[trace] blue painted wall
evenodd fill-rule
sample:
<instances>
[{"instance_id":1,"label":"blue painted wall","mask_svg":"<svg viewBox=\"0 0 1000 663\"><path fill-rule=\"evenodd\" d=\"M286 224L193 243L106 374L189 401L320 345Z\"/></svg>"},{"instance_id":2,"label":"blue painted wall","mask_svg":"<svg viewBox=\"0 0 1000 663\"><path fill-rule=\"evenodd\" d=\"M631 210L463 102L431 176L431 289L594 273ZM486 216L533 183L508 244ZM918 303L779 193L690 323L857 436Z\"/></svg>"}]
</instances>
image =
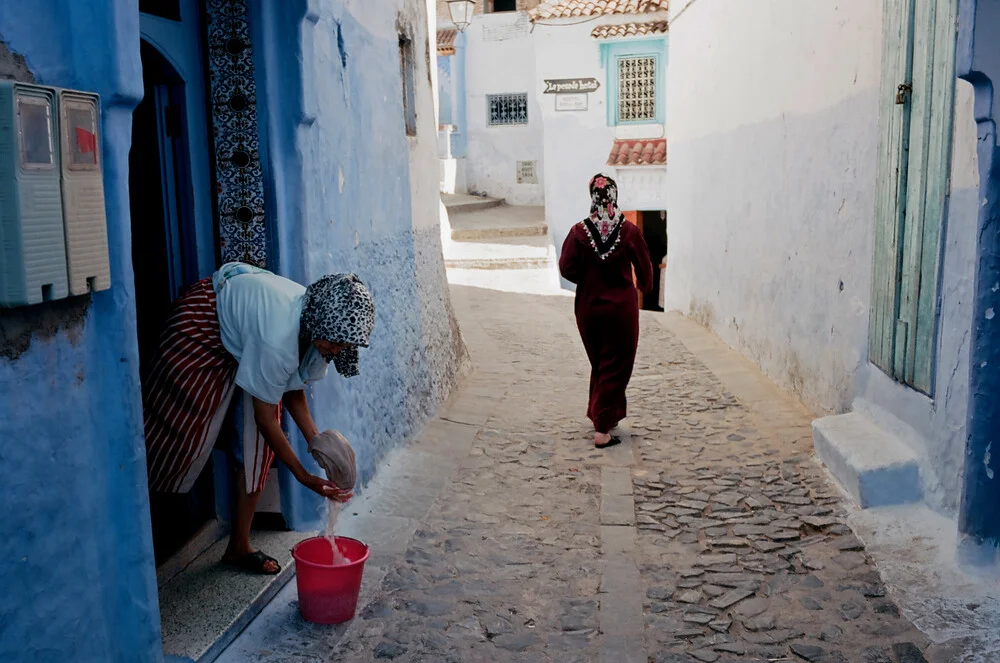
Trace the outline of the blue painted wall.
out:
<instances>
[{"instance_id":1,"label":"blue painted wall","mask_svg":"<svg viewBox=\"0 0 1000 663\"><path fill-rule=\"evenodd\" d=\"M453 76L454 104L453 119L456 129L452 139L452 153L455 158L463 158L467 156L468 144L468 127L466 113L467 100L466 71L466 60L467 40L464 33L458 33L455 43L456 51L453 57Z\"/></svg>"},{"instance_id":2,"label":"blue painted wall","mask_svg":"<svg viewBox=\"0 0 1000 663\"><path fill-rule=\"evenodd\" d=\"M112 288L87 300L0 314L5 333L0 339L0 391L6 399L0 430L0 500L5 513L0 532L0 662L140 663L162 660L142 429L127 177L132 111L141 97L140 33L171 53L179 70L193 71L193 52L155 21L140 18L135 0L37 0L2 3L0 42L24 58L39 83L95 91L102 95L103 144ZM410 178L410 159L434 161L436 135L431 98L426 12L422 2L397 0L394 9L351 2L351 13L334 0L251 0L251 18L261 104L259 117L274 269L304 284L332 271L357 271L376 297L377 323L370 350L362 351L362 376L348 381L333 374L310 393L317 424L342 430L356 446L362 483L370 479L381 456L411 436L431 416L452 385L461 344L448 303L440 246L436 176L428 187ZM405 136L398 51L399 28L412 32L417 64L418 138ZM282 506L290 525L300 529L318 526L325 504L282 473ZM10 342L8 330L27 326L33 333L27 348ZM213 270L212 257L202 253L204 226L199 224L199 272ZM297 430L292 440L300 456L309 459ZM428 214L416 219L413 212L425 199Z\"/></svg>"},{"instance_id":3,"label":"blue painted wall","mask_svg":"<svg viewBox=\"0 0 1000 663\"><path fill-rule=\"evenodd\" d=\"M1000 27L1000 8L996 3L961 0L959 18L958 73L973 84L976 94L976 117L979 139L980 197L982 201L977 228L978 242L974 288L972 336L970 346L970 373L964 493L962 499L959 527L963 536L960 546L960 559L978 565L1000 565L1000 438L996 435L1000 427L1000 152L996 127L997 116L1000 110L994 98L996 81L1000 79L1000 51L993 36Z\"/></svg>"},{"instance_id":4,"label":"blue painted wall","mask_svg":"<svg viewBox=\"0 0 1000 663\"><path fill-rule=\"evenodd\" d=\"M397 25L409 26L423 38L414 40L415 61L434 62L426 56L426 16L421 13L381 6L368 8L328 0L276 2L256 0L252 5L259 89L266 90L260 110L268 145L265 169L277 228L279 272L304 284L332 271L355 271L372 290L376 304L376 325L369 349L361 351L361 376L348 380L332 373L310 390L313 413L319 428L337 428L353 442L362 484L369 480L383 454L412 435L435 409L447 386L427 347L437 335L425 328L420 289L436 289L446 297L443 282L421 283L420 260L441 261L437 221L425 231L416 230L411 212L410 143L404 128ZM281 479L282 509L290 526L301 529L319 526L325 504L283 472ZM419 131L427 133L433 160L437 119L418 110ZM303 457L306 444L291 425L296 451ZM429 76L420 74L416 84L425 86Z\"/></svg>"},{"instance_id":5,"label":"blue painted wall","mask_svg":"<svg viewBox=\"0 0 1000 663\"><path fill-rule=\"evenodd\" d=\"M453 93L454 83L452 77L452 58L455 56L438 56L437 60L439 87L439 124L454 124L453 117Z\"/></svg>"},{"instance_id":6,"label":"blue painted wall","mask_svg":"<svg viewBox=\"0 0 1000 663\"><path fill-rule=\"evenodd\" d=\"M0 359L0 393L4 394L4 411L0 421L0 503L5 508L0 533L0 661L129 663L160 660L159 620L150 529L140 405L127 179L132 110L142 94L139 52L139 16L135 0L33 0L29 2L4 2L0 17L0 41L25 58L38 83L95 91L102 96L103 148L112 288L69 306L83 313L79 318L64 314L65 307L49 305L40 315L45 321L25 351ZM30 322L30 314L4 313L4 325Z\"/></svg>"}]
</instances>

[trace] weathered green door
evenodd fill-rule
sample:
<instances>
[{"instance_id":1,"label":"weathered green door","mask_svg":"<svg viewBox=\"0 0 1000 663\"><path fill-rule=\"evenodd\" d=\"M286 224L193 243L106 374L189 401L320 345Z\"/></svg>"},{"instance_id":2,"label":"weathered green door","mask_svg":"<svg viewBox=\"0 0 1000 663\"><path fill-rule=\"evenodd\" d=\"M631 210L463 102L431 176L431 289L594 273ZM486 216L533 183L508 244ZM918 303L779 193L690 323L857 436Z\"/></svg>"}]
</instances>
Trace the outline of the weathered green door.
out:
<instances>
[{"instance_id":1,"label":"weathered green door","mask_svg":"<svg viewBox=\"0 0 1000 663\"><path fill-rule=\"evenodd\" d=\"M880 131L869 361L898 380L928 394L932 392L941 251L949 177L955 81L956 0L885 0L882 74L879 120Z\"/></svg>"}]
</instances>

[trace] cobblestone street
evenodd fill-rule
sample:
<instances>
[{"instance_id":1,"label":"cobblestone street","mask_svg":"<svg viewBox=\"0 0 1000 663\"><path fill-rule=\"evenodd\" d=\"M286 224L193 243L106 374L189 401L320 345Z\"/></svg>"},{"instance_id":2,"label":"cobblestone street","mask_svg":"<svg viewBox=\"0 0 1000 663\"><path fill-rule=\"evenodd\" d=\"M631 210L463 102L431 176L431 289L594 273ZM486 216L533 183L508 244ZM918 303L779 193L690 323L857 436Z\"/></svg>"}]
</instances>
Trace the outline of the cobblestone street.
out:
<instances>
[{"instance_id":1,"label":"cobblestone street","mask_svg":"<svg viewBox=\"0 0 1000 663\"><path fill-rule=\"evenodd\" d=\"M314 663L321 661L480 662L681 662L790 661L862 663L912 663L948 660L928 649L924 636L902 617L859 540L845 524L841 496L812 458L810 415L699 326L679 317L644 313L638 360L630 392L629 441L608 451L594 451L585 412L589 369L574 323L571 297L519 294L453 284L453 299L475 368L460 390L415 442L389 460L388 467L341 518L341 533L361 537L373 546L358 619L337 629L306 624L297 616L293 582L224 654L220 661Z\"/></svg>"}]
</instances>

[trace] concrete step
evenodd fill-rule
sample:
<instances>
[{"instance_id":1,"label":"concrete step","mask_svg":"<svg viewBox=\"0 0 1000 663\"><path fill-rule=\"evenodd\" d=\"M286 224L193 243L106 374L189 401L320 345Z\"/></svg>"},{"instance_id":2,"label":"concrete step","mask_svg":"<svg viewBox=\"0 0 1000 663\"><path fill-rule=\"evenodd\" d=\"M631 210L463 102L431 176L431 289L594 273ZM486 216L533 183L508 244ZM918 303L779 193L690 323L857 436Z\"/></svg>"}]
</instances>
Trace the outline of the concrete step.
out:
<instances>
[{"instance_id":1,"label":"concrete step","mask_svg":"<svg viewBox=\"0 0 1000 663\"><path fill-rule=\"evenodd\" d=\"M853 412L846 414L821 418L813 422L813 437L817 454L834 477L863 508L897 505L918 502L922 499L922 487L917 456L905 443L879 426L865 414Z\"/></svg>"},{"instance_id":2,"label":"concrete step","mask_svg":"<svg viewBox=\"0 0 1000 663\"><path fill-rule=\"evenodd\" d=\"M555 250L546 234L537 236L502 238L476 242L463 242L447 241L443 247L446 266L451 269L537 269L554 267L556 263Z\"/></svg>"},{"instance_id":3,"label":"concrete step","mask_svg":"<svg viewBox=\"0 0 1000 663\"><path fill-rule=\"evenodd\" d=\"M485 210L499 207L505 204L504 199L498 199L481 196L476 196L457 194L442 194L441 199L448 211L449 215L466 213Z\"/></svg>"},{"instance_id":4,"label":"concrete step","mask_svg":"<svg viewBox=\"0 0 1000 663\"><path fill-rule=\"evenodd\" d=\"M283 570L276 576L253 575L231 569L220 563L228 542L223 538L200 555L181 572L159 589L163 651L169 662L212 663L294 576L294 566L290 551L294 544L313 535L309 533L253 530L251 534L251 541L255 548L263 550L277 559Z\"/></svg>"},{"instance_id":5,"label":"concrete step","mask_svg":"<svg viewBox=\"0 0 1000 663\"><path fill-rule=\"evenodd\" d=\"M445 259L445 266L449 269L474 269L497 270L538 269L555 268L555 259L540 257L508 257L506 258L484 258L462 259Z\"/></svg>"},{"instance_id":6,"label":"concrete step","mask_svg":"<svg viewBox=\"0 0 1000 663\"><path fill-rule=\"evenodd\" d=\"M503 206L454 215L450 214L451 238L454 242L502 243L507 241L532 245L543 238L547 246L549 229L545 221L545 209L540 206Z\"/></svg>"},{"instance_id":7,"label":"concrete step","mask_svg":"<svg viewBox=\"0 0 1000 663\"><path fill-rule=\"evenodd\" d=\"M472 242L493 239L539 237L548 236L548 225L543 223L526 225L493 226L475 227L468 226L462 227L453 227L451 233L452 240L459 242Z\"/></svg>"}]
</instances>

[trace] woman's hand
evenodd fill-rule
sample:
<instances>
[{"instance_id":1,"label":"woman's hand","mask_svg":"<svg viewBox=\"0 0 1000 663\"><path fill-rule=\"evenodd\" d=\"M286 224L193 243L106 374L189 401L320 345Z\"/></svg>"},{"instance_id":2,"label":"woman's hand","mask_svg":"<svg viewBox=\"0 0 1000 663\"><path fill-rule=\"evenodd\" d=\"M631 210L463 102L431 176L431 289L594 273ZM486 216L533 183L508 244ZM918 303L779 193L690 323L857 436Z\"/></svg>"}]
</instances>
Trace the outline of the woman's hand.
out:
<instances>
[{"instance_id":1,"label":"woman's hand","mask_svg":"<svg viewBox=\"0 0 1000 663\"><path fill-rule=\"evenodd\" d=\"M341 489L334 483L315 475L308 474L301 479L301 483L321 496L330 499L340 502L348 502L353 496L353 490L349 489L345 490Z\"/></svg>"}]
</instances>

